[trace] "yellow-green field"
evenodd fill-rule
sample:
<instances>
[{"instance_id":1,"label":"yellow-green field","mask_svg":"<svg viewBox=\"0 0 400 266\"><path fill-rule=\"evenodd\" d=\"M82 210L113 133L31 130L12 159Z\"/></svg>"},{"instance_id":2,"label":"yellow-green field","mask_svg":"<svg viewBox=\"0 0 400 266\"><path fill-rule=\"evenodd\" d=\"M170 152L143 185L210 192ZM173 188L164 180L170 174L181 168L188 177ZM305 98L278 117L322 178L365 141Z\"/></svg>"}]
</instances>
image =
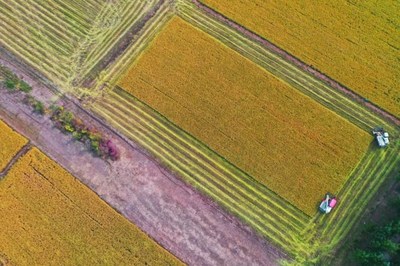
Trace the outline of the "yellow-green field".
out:
<instances>
[{"instance_id":1,"label":"yellow-green field","mask_svg":"<svg viewBox=\"0 0 400 266\"><path fill-rule=\"evenodd\" d=\"M400 78L400 70L398 63L400 36L397 29L400 22L400 1L310 1L291 1L275 0L271 1L259 0L248 1L234 0L200 0L202 2L247 28L259 34L280 47L335 79L382 107L400 117L400 87L398 82Z\"/></svg>"},{"instance_id":2,"label":"yellow-green field","mask_svg":"<svg viewBox=\"0 0 400 266\"><path fill-rule=\"evenodd\" d=\"M150 47L131 68L119 84L123 88L155 109L182 128L192 134L228 160L242 169L302 210L311 216L315 213L315 205L327 191L336 192L341 186L365 152L371 139L366 133L274 77L251 62L204 33L192 27L181 19L175 18L169 24L159 35Z\"/></svg>"},{"instance_id":3,"label":"yellow-green field","mask_svg":"<svg viewBox=\"0 0 400 266\"><path fill-rule=\"evenodd\" d=\"M15 154L27 143L27 139L20 135L12 129L1 120L0 121L0 171L2 171L6 166Z\"/></svg>"},{"instance_id":4,"label":"yellow-green field","mask_svg":"<svg viewBox=\"0 0 400 266\"><path fill-rule=\"evenodd\" d=\"M64 92L76 87L84 78L89 76L92 78L97 75L95 69L102 64L104 57L112 53L113 47L119 43L137 22L156 4L156 0L141 1L123 0L117 1L95 0L80 1L72 0L50 0L38 1L0 0L0 19L2 23L0 29L0 47L4 48L14 56L18 56L25 63L37 70L43 76L60 87Z\"/></svg>"},{"instance_id":5,"label":"yellow-green field","mask_svg":"<svg viewBox=\"0 0 400 266\"><path fill-rule=\"evenodd\" d=\"M111 208L96 195L57 164L34 147L16 163L4 179L0 181L0 222L2 226L0 233L0 253L9 263L17 265L42 265L46 264L59 265L180 265L179 261Z\"/></svg>"}]
</instances>

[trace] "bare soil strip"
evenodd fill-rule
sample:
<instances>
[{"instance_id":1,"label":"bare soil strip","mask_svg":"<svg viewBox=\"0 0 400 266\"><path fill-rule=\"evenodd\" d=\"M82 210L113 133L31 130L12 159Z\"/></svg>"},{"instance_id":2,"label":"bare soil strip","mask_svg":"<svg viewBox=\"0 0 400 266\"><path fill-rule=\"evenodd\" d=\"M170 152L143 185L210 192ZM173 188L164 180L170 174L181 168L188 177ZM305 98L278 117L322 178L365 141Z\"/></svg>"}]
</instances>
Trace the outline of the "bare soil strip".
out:
<instances>
[{"instance_id":1,"label":"bare soil strip","mask_svg":"<svg viewBox=\"0 0 400 266\"><path fill-rule=\"evenodd\" d=\"M71 140L70 136L62 134L59 130L53 127L52 122L47 119L32 119L28 107L20 103L21 95L2 92L0 96L0 115L7 123L27 137L38 147L86 184L102 198L122 214L137 225L157 242L188 264L205 265L276 265L278 260L287 257L281 251L268 243L236 218L226 213L208 198L200 194L166 169L161 167L156 161L134 143L125 141L77 107L73 102L65 101L67 107L88 122L111 136L122 150L122 159L116 162L108 163L91 155L82 144ZM47 89L43 86L35 86L33 90L40 91L39 95L48 95ZM26 81L30 81L29 76L23 76ZM24 75L20 71L17 75Z\"/></svg>"}]
</instances>

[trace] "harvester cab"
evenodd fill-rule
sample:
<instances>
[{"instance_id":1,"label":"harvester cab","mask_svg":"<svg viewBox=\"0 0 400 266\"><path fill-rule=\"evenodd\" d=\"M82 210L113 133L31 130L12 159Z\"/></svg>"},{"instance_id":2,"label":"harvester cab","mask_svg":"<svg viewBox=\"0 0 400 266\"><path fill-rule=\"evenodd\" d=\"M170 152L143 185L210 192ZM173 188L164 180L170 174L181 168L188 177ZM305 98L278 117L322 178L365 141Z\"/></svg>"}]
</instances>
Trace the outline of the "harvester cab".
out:
<instances>
[{"instance_id":1,"label":"harvester cab","mask_svg":"<svg viewBox=\"0 0 400 266\"><path fill-rule=\"evenodd\" d=\"M325 199L323 199L319 207L319 209L321 212L326 214L331 212L332 209L336 206L337 202L336 198L327 194L326 195Z\"/></svg>"},{"instance_id":2,"label":"harvester cab","mask_svg":"<svg viewBox=\"0 0 400 266\"><path fill-rule=\"evenodd\" d=\"M371 132L374 134L379 147L386 147L389 143L389 136L388 132L387 132L382 128L376 128Z\"/></svg>"}]
</instances>

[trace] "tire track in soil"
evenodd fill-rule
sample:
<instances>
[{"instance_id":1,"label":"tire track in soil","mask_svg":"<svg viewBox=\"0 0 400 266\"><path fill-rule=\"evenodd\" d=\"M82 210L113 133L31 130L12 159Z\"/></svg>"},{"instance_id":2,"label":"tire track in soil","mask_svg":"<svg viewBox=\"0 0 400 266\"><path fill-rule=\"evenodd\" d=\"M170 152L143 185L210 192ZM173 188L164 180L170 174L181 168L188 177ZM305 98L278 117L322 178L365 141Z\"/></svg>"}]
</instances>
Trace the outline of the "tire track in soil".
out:
<instances>
[{"instance_id":1,"label":"tire track in soil","mask_svg":"<svg viewBox=\"0 0 400 266\"><path fill-rule=\"evenodd\" d=\"M5 168L1 171L0 172L0 180L4 178L14 165L18 159L25 155L32 147L31 141L28 141L12 158L8 163Z\"/></svg>"}]
</instances>

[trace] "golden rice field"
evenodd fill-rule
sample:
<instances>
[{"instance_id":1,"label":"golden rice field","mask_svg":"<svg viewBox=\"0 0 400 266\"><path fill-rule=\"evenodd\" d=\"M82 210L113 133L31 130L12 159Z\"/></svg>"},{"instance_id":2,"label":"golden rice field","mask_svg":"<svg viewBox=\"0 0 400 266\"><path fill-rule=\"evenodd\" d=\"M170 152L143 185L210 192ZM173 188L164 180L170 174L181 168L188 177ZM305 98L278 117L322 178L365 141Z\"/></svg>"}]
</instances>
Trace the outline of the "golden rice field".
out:
<instances>
[{"instance_id":1,"label":"golden rice field","mask_svg":"<svg viewBox=\"0 0 400 266\"><path fill-rule=\"evenodd\" d=\"M106 204L96 195L55 162L50 159L34 147L16 163L4 179L0 181L0 222L2 226L0 233L0 254L13 265L43 265L47 264L58 265L177 265L182 263L152 240L145 234Z\"/></svg>"},{"instance_id":2,"label":"golden rice field","mask_svg":"<svg viewBox=\"0 0 400 266\"><path fill-rule=\"evenodd\" d=\"M345 180L366 151L371 138L368 134L289 86L200 30L194 28L179 18L174 18L120 81L120 86L155 109L234 164L310 215L315 214L315 205L327 191L335 192L339 190Z\"/></svg>"},{"instance_id":3,"label":"golden rice field","mask_svg":"<svg viewBox=\"0 0 400 266\"><path fill-rule=\"evenodd\" d=\"M347 1L343 0L335 1L293 1L275 0L271 1L257 0L250 1L232 0L200 0L205 4L265 38L347 86L366 98L400 117L400 68L398 67L400 35L398 29L400 22L400 1Z\"/></svg>"},{"instance_id":4,"label":"golden rice field","mask_svg":"<svg viewBox=\"0 0 400 266\"><path fill-rule=\"evenodd\" d=\"M2 171L6 166L12 158L25 144L27 144L28 140L16 132L7 125L1 120L0 121L0 171Z\"/></svg>"}]
</instances>

